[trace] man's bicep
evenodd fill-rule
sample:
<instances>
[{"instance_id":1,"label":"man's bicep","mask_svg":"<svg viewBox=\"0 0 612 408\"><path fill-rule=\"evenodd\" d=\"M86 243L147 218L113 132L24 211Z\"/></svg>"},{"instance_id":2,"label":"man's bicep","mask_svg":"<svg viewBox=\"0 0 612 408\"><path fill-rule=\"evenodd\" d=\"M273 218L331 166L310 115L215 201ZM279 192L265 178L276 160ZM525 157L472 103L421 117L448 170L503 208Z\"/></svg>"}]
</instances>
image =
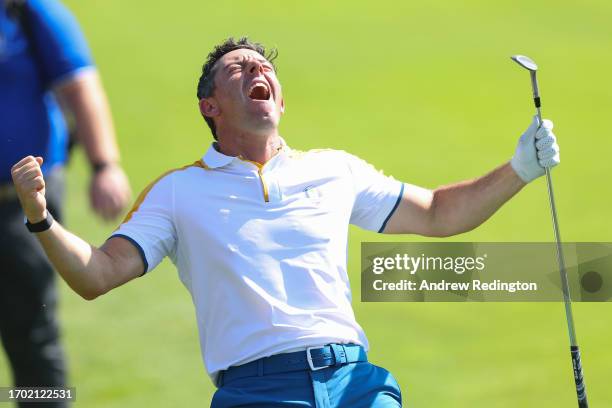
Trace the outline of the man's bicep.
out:
<instances>
[{"instance_id":1,"label":"man's bicep","mask_svg":"<svg viewBox=\"0 0 612 408\"><path fill-rule=\"evenodd\" d=\"M428 189L406 183L404 184L402 196L396 209L389 219L383 232L389 234L406 234L411 233L423 235L431 235L432 214L433 192Z\"/></svg>"},{"instance_id":2,"label":"man's bicep","mask_svg":"<svg viewBox=\"0 0 612 408\"><path fill-rule=\"evenodd\" d=\"M41 75L46 85L52 86L70 77L83 68L93 66L93 60L85 38L74 15L59 0L48 0L42 1L27 1L28 13L38 65L40 66Z\"/></svg>"},{"instance_id":3,"label":"man's bicep","mask_svg":"<svg viewBox=\"0 0 612 408\"><path fill-rule=\"evenodd\" d=\"M71 112L76 111L79 106L77 106L90 98L94 100L98 98L99 91L103 91L98 71L93 67L89 67L80 70L72 75L55 84L52 89L57 99L63 108L67 108ZM92 93L95 98L92 98Z\"/></svg>"},{"instance_id":4,"label":"man's bicep","mask_svg":"<svg viewBox=\"0 0 612 408\"><path fill-rule=\"evenodd\" d=\"M107 275L105 280L107 285L110 289L117 287L135 278L143 275L146 270L146 260L138 244L125 237L119 236L113 236L104 243L100 249L109 257L113 266L110 271L106 271Z\"/></svg>"}]
</instances>

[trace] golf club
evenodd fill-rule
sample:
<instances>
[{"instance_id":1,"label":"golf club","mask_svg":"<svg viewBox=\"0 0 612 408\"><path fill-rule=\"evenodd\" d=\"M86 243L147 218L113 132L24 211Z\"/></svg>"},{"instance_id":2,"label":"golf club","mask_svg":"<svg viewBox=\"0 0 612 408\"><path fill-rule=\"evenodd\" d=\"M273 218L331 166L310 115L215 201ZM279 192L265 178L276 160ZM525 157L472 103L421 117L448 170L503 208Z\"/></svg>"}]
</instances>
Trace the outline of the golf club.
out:
<instances>
[{"instance_id":1,"label":"golf club","mask_svg":"<svg viewBox=\"0 0 612 408\"><path fill-rule=\"evenodd\" d=\"M580 353L576 338L567 273L564 258L559 228L550 169L546 166L545 171L546 177L555 238L556 240L557 256L560 272L569 337L572 362L579 408L588 408L586 392L583 376ZM542 126L541 103L537 81L536 74L538 67L536 63L528 57L521 55L513 55L511 59L530 72L534 101L539 121L539 126Z\"/></svg>"}]
</instances>

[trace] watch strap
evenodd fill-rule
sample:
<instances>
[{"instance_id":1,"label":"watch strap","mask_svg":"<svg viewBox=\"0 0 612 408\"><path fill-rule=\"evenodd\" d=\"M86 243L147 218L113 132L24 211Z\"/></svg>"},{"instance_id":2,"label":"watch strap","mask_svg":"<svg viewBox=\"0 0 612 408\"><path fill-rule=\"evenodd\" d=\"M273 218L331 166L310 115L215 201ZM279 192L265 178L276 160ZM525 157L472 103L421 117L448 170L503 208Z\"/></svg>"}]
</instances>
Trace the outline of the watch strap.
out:
<instances>
[{"instance_id":1,"label":"watch strap","mask_svg":"<svg viewBox=\"0 0 612 408\"><path fill-rule=\"evenodd\" d=\"M35 223L31 223L26 218L26 222L25 224L27 228L30 232L35 233L46 231L46 230L50 229L54 221L54 219L49 211L47 211L47 215L45 219L39 222Z\"/></svg>"}]
</instances>

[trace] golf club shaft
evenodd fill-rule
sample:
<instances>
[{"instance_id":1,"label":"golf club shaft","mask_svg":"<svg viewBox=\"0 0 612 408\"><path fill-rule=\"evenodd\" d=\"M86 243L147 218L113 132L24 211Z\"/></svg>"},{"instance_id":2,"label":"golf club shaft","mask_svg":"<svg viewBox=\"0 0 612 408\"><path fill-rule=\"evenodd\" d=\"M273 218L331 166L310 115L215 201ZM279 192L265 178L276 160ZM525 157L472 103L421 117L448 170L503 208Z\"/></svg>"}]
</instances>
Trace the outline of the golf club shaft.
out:
<instances>
[{"instance_id":1,"label":"golf club shaft","mask_svg":"<svg viewBox=\"0 0 612 408\"><path fill-rule=\"evenodd\" d=\"M559 227L551 173L549 168L545 166L545 171L549 201L551 211L553 227L556 244L557 257L560 273L564 302L570 342L571 347L578 347L575 330L568 279L565 263ZM543 121L541 111L541 104L538 85L535 71L530 71L534 100L535 105L540 126L542 126Z\"/></svg>"},{"instance_id":2,"label":"golf club shaft","mask_svg":"<svg viewBox=\"0 0 612 408\"><path fill-rule=\"evenodd\" d=\"M557 252L557 256L560 272L563 291L565 310L570 342L570 349L579 408L588 408L588 405L582 369L581 359L575 331L569 288L569 284L565 264L555 204L553 186L551 174L549 168L545 168L549 199L553 223Z\"/></svg>"},{"instance_id":3,"label":"golf club shaft","mask_svg":"<svg viewBox=\"0 0 612 408\"><path fill-rule=\"evenodd\" d=\"M571 346L578 347L577 343L570 297L568 277L566 272L563 251L559 229L555 203L551 173L548 167L546 170L546 176L548 191L550 205L552 216L553 226L556 242L557 258L560 270L562 288L563 292L566 315L568 327L568 332Z\"/></svg>"},{"instance_id":4,"label":"golf club shaft","mask_svg":"<svg viewBox=\"0 0 612 408\"><path fill-rule=\"evenodd\" d=\"M570 342L570 349L575 382L579 408L588 408L588 404L587 400L582 368L581 359L576 337L567 272L566 270L557 214L551 173L549 168L545 167L546 180L556 245L557 258L559 266L568 331ZM534 99L540 126L542 125L541 104L535 71L531 71L531 76Z\"/></svg>"}]
</instances>

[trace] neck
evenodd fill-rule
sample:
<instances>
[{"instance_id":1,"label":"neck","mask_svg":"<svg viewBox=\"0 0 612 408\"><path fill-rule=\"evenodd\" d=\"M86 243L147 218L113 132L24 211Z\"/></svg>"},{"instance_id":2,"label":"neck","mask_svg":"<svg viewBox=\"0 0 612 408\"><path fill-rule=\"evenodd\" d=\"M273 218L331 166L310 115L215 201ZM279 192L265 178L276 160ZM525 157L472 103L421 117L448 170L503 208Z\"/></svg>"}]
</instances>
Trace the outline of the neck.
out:
<instances>
[{"instance_id":1,"label":"neck","mask_svg":"<svg viewBox=\"0 0 612 408\"><path fill-rule=\"evenodd\" d=\"M239 156L242 158L262 164L264 164L274 156L282 145L281 139L276 128L268 134L256 134L245 132L237 132L230 134L224 134L218 133L218 147L220 152L228 156Z\"/></svg>"}]
</instances>

